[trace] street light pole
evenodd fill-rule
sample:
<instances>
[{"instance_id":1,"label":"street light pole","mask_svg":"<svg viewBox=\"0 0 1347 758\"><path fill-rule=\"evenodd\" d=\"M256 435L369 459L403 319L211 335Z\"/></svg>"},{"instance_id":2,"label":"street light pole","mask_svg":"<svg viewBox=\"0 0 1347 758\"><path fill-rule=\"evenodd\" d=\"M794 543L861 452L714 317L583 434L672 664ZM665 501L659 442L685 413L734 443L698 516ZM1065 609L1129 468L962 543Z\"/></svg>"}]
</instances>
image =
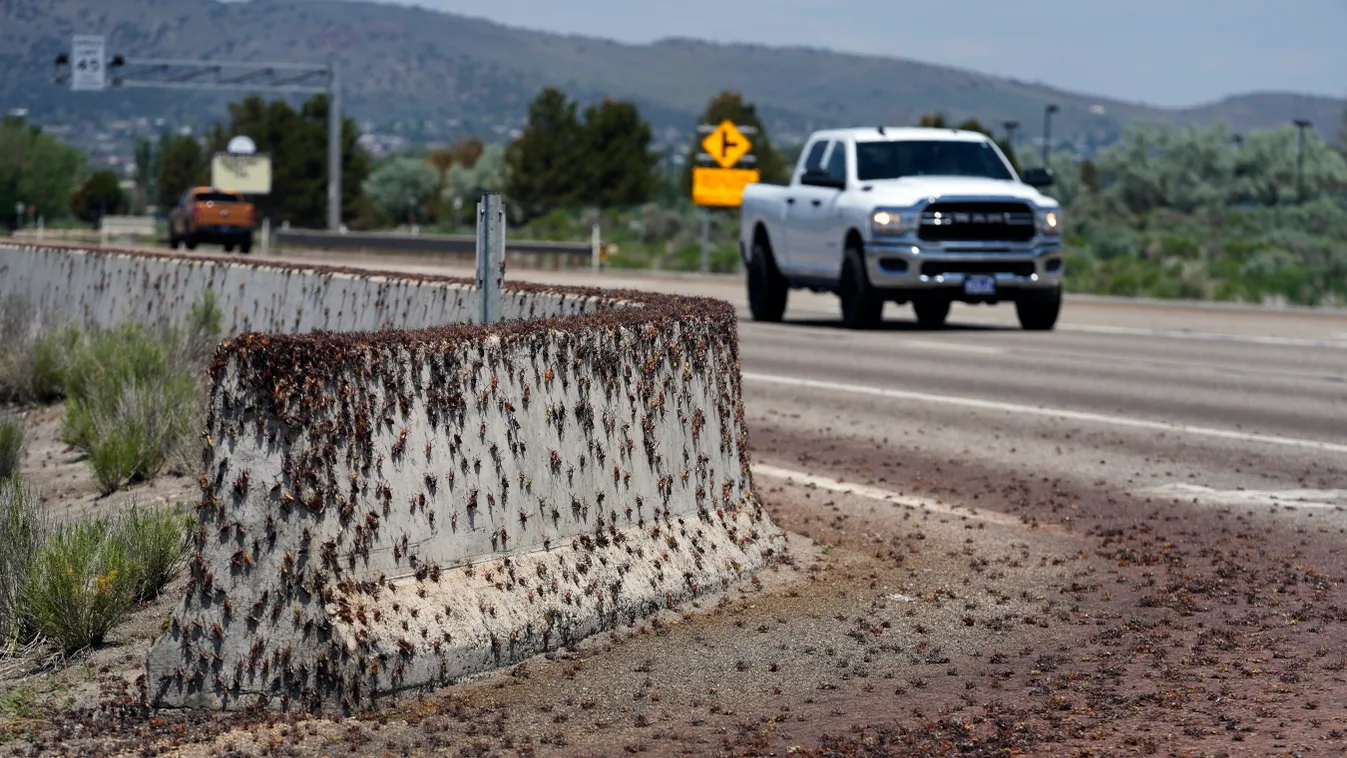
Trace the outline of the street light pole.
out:
<instances>
[{"instance_id":1,"label":"street light pole","mask_svg":"<svg viewBox=\"0 0 1347 758\"><path fill-rule=\"evenodd\" d=\"M1006 131L1006 136L1007 144L1013 152L1014 146L1014 138L1015 132L1020 126L1020 122L1012 120L1003 122L1003 126Z\"/></svg>"},{"instance_id":2,"label":"street light pole","mask_svg":"<svg viewBox=\"0 0 1347 758\"><path fill-rule=\"evenodd\" d=\"M330 231L338 230L341 223L341 195L342 129L340 91L337 62L333 58L329 61L328 106L328 191L327 226Z\"/></svg>"},{"instance_id":3,"label":"street light pole","mask_svg":"<svg viewBox=\"0 0 1347 758\"><path fill-rule=\"evenodd\" d=\"M1049 152L1051 140L1051 116L1059 111L1059 107L1055 104L1049 104L1045 107L1044 118L1044 139L1042 149L1042 156L1044 167L1050 167L1049 160Z\"/></svg>"},{"instance_id":4,"label":"street light pole","mask_svg":"<svg viewBox=\"0 0 1347 758\"><path fill-rule=\"evenodd\" d=\"M1303 204L1305 201L1305 192L1303 178L1304 138L1305 129L1313 125L1310 121L1303 119L1297 119L1293 122L1298 129L1297 182L1297 196L1298 202Z\"/></svg>"}]
</instances>

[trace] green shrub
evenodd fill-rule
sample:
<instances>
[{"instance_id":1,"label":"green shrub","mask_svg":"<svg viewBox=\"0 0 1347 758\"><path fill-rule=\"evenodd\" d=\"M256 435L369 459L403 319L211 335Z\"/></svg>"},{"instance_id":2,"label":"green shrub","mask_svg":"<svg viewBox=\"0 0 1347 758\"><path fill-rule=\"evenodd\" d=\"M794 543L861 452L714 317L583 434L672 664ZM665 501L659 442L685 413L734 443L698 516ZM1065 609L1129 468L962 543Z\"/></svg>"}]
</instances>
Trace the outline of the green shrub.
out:
<instances>
[{"instance_id":1,"label":"green shrub","mask_svg":"<svg viewBox=\"0 0 1347 758\"><path fill-rule=\"evenodd\" d=\"M25 431L21 422L16 419L0 417L0 479L12 477L18 472L22 458L25 445Z\"/></svg>"},{"instance_id":2,"label":"green shrub","mask_svg":"<svg viewBox=\"0 0 1347 758\"><path fill-rule=\"evenodd\" d=\"M161 472L181 442L191 437L194 409L199 400L197 386L188 374L176 373L154 379L138 380L117 388L104 385L87 399L73 398L68 401L62 436L68 443L89 452L88 461L103 493L108 494L130 483L149 480Z\"/></svg>"},{"instance_id":3,"label":"green shrub","mask_svg":"<svg viewBox=\"0 0 1347 758\"><path fill-rule=\"evenodd\" d=\"M41 508L40 499L21 478L13 477L0 480L0 641L8 644L22 635L24 625L20 609L23 590L29 564L45 538L47 525Z\"/></svg>"},{"instance_id":4,"label":"green shrub","mask_svg":"<svg viewBox=\"0 0 1347 758\"><path fill-rule=\"evenodd\" d=\"M194 517L179 505L172 508L143 509L133 504L122 512L115 525L119 540L134 559L135 600L153 600L174 577L182 564L186 540Z\"/></svg>"},{"instance_id":5,"label":"green shrub","mask_svg":"<svg viewBox=\"0 0 1347 758\"><path fill-rule=\"evenodd\" d=\"M131 607L137 594L138 581L135 557L107 520L96 519L57 526L37 551L28 569L21 600L22 611L39 633L58 643L66 653L100 643Z\"/></svg>"}]
</instances>

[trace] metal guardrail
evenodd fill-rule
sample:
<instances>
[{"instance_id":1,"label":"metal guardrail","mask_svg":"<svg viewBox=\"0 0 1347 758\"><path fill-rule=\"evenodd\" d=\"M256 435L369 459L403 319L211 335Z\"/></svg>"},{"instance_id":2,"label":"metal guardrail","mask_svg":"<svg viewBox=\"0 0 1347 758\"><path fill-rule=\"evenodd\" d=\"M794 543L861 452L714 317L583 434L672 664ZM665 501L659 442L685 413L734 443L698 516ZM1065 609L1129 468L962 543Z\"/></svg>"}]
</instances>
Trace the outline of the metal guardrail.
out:
<instances>
[{"instance_id":1,"label":"metal guardrail","mask_svg":"<svg viewBox=\"0 0 1347 758\"><path fill-rule=\"evenodd\" d=\"M475 235L403 234L372 232L333 232L321 230L277 229L273 231L273 239L281 245L316 249L458 254L476 255L478 240ZM505 253L515 253L590 257L594 251L591 243L517 240L506 238Z\"/></svg>"}]
</instances>

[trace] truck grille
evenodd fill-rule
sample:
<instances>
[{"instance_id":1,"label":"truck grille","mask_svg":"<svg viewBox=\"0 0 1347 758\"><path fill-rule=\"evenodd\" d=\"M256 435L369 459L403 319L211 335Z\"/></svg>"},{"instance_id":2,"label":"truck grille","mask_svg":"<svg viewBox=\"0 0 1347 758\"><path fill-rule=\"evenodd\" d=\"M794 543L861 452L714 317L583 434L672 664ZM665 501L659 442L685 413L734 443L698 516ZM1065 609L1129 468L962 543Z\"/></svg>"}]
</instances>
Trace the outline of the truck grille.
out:
<instances>
[{"instance_id":1,"label":"truck grille","mask_svg":"<svg viewBox=\"0 0 1347 758\"><path fill-rule=\"evenodd\" d=\"M1009 202L937 202L927 206L922 214L918 235L921 240L932 241L1027 242L1035 236L1035 219L1032 209L1023 203Z\"/></svg>"},{"instance_id":2,"label":"truck grille","mask_svg":"<svg viewBox=\"0 0 1347 758\"><path fill-rule=\"evenodd\" d=\"M921 274L925 276L938 276L948 274L999 274L1004 273L1022 277L1032 276L1036 271L1033 261L928 261L921 264Z\"/></svg>"}]
</instances>

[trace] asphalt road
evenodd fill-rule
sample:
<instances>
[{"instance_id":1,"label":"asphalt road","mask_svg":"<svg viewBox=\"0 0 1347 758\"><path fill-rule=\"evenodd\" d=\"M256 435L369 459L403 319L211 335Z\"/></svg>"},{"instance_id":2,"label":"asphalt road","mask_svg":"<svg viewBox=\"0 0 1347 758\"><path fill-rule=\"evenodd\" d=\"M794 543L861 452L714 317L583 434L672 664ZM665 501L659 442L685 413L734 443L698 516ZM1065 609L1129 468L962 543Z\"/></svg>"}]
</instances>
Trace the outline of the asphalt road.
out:
<instances>
[{"instance_id":1,"label":"asphalt road","mask_svg":"<svg viewBox=\"0 0 1347 758\"><path fill-rule=\"evenodd\" d=\"M722 297L738 305L747 417L763 471L834 477L826 460L812 453L822 439L864 441L877 460L919 457L977 467L1107 484L1141 496L1161 494L1214 504L1262 507L1296 499L1342 517L1347 507L1347 313L1076 299L1069 301L1054 333L1019 331L1012 306L956 306L944 331L918 331L908 307L888 305L882 330L860 333L840 328L835 297L793 292L784 324L757 324L748 318L742 282L735 277L655 276L612 271L602 273L513 271L511 278L571 284L585 283ZM422 260L340 256L341 263L432 271Z\"/></svg>"}]
</instances>

